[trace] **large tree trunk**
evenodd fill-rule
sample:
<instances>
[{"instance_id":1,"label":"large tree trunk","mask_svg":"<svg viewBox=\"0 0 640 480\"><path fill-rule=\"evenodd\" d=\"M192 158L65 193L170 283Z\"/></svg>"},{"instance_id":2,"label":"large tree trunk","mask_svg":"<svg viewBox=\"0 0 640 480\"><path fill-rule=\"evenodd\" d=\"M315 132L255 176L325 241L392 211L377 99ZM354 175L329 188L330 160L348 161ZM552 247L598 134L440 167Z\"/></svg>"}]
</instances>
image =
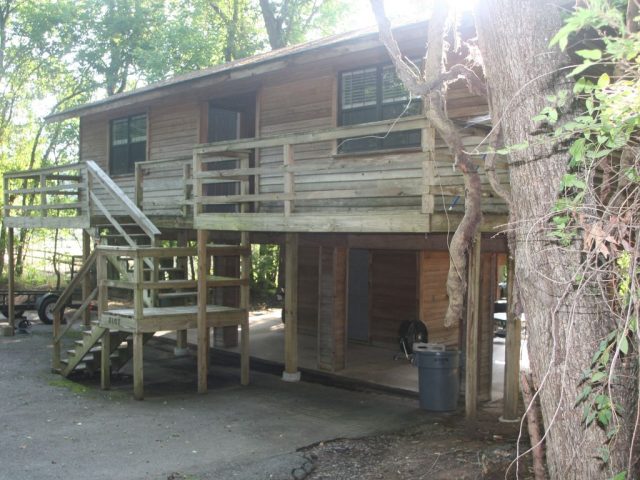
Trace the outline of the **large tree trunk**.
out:
<instances>
[{"instance_id":1,"label":"large tree trunk","mask_svg":"<svg viewBox=\"0 0 640 480\"><path fill-rule=\"evenodd\" d=\"M515 232L516 273L529 333L529 352L534 379L539 390L546 435L547 463L551 477L559 479L576 478L584 479L607 478L627 469L630 442L630 430L622 429L612 448L611 462L607 465L597 458L606 441L605 432L594 422L586 428L582 416L582 406L575 407L582 372L590 368L592 357L600 341L615 326L589 286L577 289L572 286L582 259L582 243L580 239L566 248L550 239L548 217L558 197L560 182L568 167L568 155L562 147L536 132L538 126L531 119L547 105L547 96L562 88L566 73L562 68L570 64L569 56L549 47L549 41L562 25L560 5L568 2L559 0L482 0L476 8L476 23L487 82L490 88L491 112L494 124L500 123L506 146L529 141L532 147L510 154L511 210L511 225ZM634 395L628 395L627 400L636 398L637 377L629 380ZM632 419L623 417L628 426ZM636 478L632 473L626 478Z\"/></svg>"}]
</instances>

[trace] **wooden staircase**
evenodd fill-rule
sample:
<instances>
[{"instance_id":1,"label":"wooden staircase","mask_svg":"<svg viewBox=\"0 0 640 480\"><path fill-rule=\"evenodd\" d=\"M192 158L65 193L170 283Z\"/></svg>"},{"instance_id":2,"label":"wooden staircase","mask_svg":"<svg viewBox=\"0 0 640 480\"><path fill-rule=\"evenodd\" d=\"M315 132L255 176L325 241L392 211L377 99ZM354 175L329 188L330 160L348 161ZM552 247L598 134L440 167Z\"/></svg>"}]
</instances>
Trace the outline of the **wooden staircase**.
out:
<instances>
[{"instance_id":1,"label":"wooden staircase","mask_svg":"<svg viewBox=\"0 0 640 480\"><path fill-rule=\"evenodd\" d=\"M99 371L103 343L109 344L111 371L118 371L128 362L132 355L132 342L130 334L102 327L95 321L85 327L80 340L73 336L73 325L90 306L94 300L99 300L99 287L94 288L62 330L62 310L72 293L91 272L95 264L95 250L73 280L62 293L54 308L53 370L66 377L73 373L82 371L92 373ZM91 208L104 219L102 224L95 225L85 231L92 237L95 244L124 245L132 247L156 245L161 232L151 221L124 193L120 188L95 162L87 161L86 168L88 195L91 201ZM98 185L110 195L119 205L120 215L113 215L91 189L92 185ZM125 262L112 258L110 262L121 279L133 280L130 266ZM146 266L149 278L159 275L161 271L153 262L147 261ZM149 295L143 298L145 305L151 306L157 300ZM71 348L62 347L65 339L68 346L72 340ZM148 334L144 336L145 343L153 334ZM109 335L109 342L104 342L105 335ZM66 353L63 359L62 350Z\"/></svg>"},{"instance_id":2,"label":"wooden staircase","mask_svg":"<svg viewBox=\"0 0 640 480\"><path fill-rule=\"evenodd\" d=\"M100 366L104 335L110 335L109 343L111 372L117 372L132 358L133 352L131 335L126 332L112 331L108 332L106 328L99 326L97 322L92 322L91 328L82 332L82 340L75 340L75 347L66 351L68 357L61 359L60 375L67 377L74 373L86 372L92 374L100 371ZM146 334L143 339L145 344L154 334Z\"/></svg>"}]
</instances>

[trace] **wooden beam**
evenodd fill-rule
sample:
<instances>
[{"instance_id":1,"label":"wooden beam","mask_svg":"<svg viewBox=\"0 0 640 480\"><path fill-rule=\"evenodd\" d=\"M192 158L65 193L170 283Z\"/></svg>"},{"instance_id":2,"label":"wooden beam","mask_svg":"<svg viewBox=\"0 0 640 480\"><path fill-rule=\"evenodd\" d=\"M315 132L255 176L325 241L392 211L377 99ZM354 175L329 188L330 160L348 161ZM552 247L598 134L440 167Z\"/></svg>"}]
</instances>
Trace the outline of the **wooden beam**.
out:
<instances>
[{"instance_id":1,"label":"wooden beam","mask_svg":"<svg viewBox=\"0 0 640 480\"><path fill-rule=\"evenodd\" d=\"M300 378L300 373L298 369L298 337L297 333L298 321L298 255L299 239L298 234L292 233L287 233L285 239L285 307L285 369L283 373L283 380L288 381L298 381Z\"/></svg>"},{"instance_id":2,"label":"wooden beam","mask_svg":"<svg viewBox=\"0 0 640 480\"><path fill-rule=\"evenodd\" d=\"M262 231L271 232L275 231L290 232L344 232L351 233L364 232L371 233L375 232L384 233L400 232L405 233L424 233L429 232L429 215L425 215L419 212L397 212L393 214L363 213L337 214L333 213L296 214L286 217L282 214L256 213L223 213L199 214L194 219L194 227L198 229L242 231ZM447 231L443 225L443 231Z\"/></svg>"},{"instance_id":3,"label":"wooden beam","mask_svg":"<svg viewBox=\"0 0 640 480\"><path fill-rule=\"evenodd\" d=\"M197 235L198 266L197 270L198 274L197 293L198 291L197 302L197 352L198 386L198 393L207 393L207 382L209 359L210 329L207 324L207 316L206 307L208 302L207 293L207 278L210 268L209 256L207 252L208 232L204 230L198 230Z\"/></svg>"},{"instance_id":4,"label":"wooden beam","mask_svg":"<svg viewBox=\"0 0 640 480\"><path fill-rule=\"evenodd\" d=\"M343 247L320 247L319 264L318 330L317 341L317 352L318 368L322 370L337 371L344 369L346 362L346 292L347 270L347 249Z\"/></svg>"},{"instance_id":5,"label":"wooden beam","mask_svg":"<svg viewBox=\"0 0 640 480\"><path fill-rule=\"evenodd\" d=\"M478 382L478 364L477 360L478 352L478 329L479 307L480 267L481 259L480 255L481 247L481 235L477 233L472 247L469 253L469 266L468 271L467 294L466 334L465 367L465 410L467 418L475 418L477 414Z\"/></svg>"},{"instance_id":6,"label":"wooden beam","mask_svg":"<svg viewBox=\"0 0 640 480\"><path fill-rule=\"evenodd\" d=\"M210 144L194 146L194 153L207 155L245 149L261 148L317 142L335 140L346 137L353 137L387 133L392 126L394 132L424 128L427 122L425 117L420 115L400 119L386 120L357 125L343 126L338 128L318 129L311 132L283 134L259 138L223 141Z\"/></svg>"},{"instance_id":7,"label":"wooden beam","mask_svg":"<svg viewBox=\"0 0 640 480\"><path fill-rule=\"evenodd\" d=\"M502 418L507 421L519 419L518 411L519 397L520 392L519 387L520 354L521 344L521 322L520 317L516 315L515 308L516 301L515 296L515 262L513 257L509 256L507 262L507 324L505 346L505 366L504 387L503 414Z\"/></svg>"}]
</instances>

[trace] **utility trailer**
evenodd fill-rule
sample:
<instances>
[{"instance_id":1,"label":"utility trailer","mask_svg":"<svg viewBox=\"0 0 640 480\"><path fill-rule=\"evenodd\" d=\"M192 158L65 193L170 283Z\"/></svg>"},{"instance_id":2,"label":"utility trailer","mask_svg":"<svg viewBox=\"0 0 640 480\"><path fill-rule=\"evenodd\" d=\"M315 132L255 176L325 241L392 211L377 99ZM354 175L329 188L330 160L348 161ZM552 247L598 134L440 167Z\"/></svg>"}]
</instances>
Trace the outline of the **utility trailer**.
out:
<instances>
[{"instance_id":1,"label":"utility trailer","mask_svg":"<svg viewBox=\"0 0 640 480\"><path fill-rule=\"evenodd\" d=\"M23 314L27 311L37 311L39 319L45 324L52 324L54 319L53 308L63 290L50 290L46 291L40 290L18 290L14 291L14 306L15 316L21 325L25 320ZM0 312L8 319L8 299L9 295L7 289L0 291ZM75 307L79 306L70 302L64 307Z\"/></svg>"}]
</instances>

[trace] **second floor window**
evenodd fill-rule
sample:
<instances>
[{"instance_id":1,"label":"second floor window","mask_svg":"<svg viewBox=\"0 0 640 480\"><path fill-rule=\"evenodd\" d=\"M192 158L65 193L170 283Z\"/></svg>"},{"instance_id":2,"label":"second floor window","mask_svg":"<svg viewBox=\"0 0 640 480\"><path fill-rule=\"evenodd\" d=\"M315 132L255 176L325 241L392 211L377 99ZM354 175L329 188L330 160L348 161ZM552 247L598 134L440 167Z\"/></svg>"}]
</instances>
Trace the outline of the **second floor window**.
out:
<instances>
[{"instance_id":1,"label":"second floor window","mask_svg":"<svg viewBox=\"0 0 640 480\"><path fill-rule=\"evenodd\" d=\"M145 114L112 120L110 126L110 141L109 164L109 171L111 175L117 175L130 174L134 172L135 162L146 161L147 132L147 118Z\"/></svg>"},{"instance_id":2,"label":"second floor window","mask_svg":"<svg viewBox=\"0 0 640 480\"><path fill-rule=\"evenodd\" d=\"M411 98L396 74L394 67L390 65L365 68L344 72L340 76L340 90L339 123L344 126L366 123L396 118L400 116L415 115L420 113L422 104L420 98ZM420 145L420 131L408 131L406 132L394 132L383 138L371 138L345 139L340 142L339 151L345 153L409 147L415 147Z\"/></svg>"}]
</instances>

